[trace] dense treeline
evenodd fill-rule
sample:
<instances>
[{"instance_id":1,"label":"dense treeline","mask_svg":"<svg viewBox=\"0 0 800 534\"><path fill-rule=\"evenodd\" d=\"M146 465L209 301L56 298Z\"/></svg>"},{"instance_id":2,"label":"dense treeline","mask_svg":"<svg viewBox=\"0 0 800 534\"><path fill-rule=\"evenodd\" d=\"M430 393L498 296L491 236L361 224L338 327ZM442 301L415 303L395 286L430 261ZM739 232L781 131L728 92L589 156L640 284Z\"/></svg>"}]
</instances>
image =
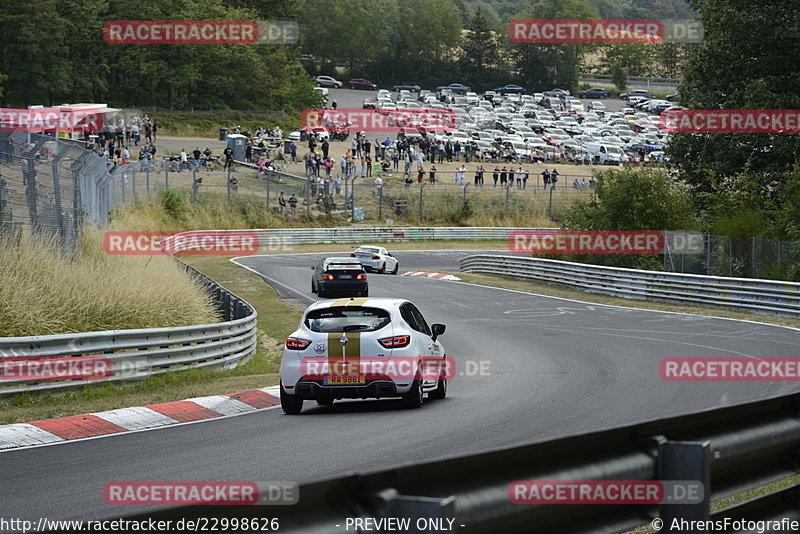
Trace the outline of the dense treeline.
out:
<instances>
[{"instance_id":1,"label":"dense treeline","mask_svg":"<svg viewBox=\"0 0 800 534\"><path fill-rule=\"evenodd\" d=\"M4 106L52 105L68 102L105 102L124 107L151 106L180 108L289 109L306 107L316 99L309 77L297 60L300 53L298 47L255 45L114 45L105 43L102 36L103 23L110 20L236 20L277 18L293 14L292 0L167 0L136 2L116 0L27 0L5 3L0 13L0 72L5 77L2 101Z\"/></svg>"},{"instance_id":2,"label":"dense treeline","mask_svg":"<svg viewBox=\"0 0 800 534\"><path fill-rule=\"evenodd\" d=\"M171 108L298 109L309 105L314 98L308 74L366 77L384 86L405 81L431 86L461 81L480 91L513 81L538 90L557 86L576 89L578 72L599 63L598 71L609 73L614 64L630 75L677 75L683 50L665 46L510 45L506 33L506 22L512 18L595 18L607 16L678 16L677 1L569 0L470 1L466 0L171 0L132 2L119 0L29 0L8 4L0 13L0 86L3 106L89 101L99 101L125 107L148 106ZM102 25L109 20L231 20L254 19L296 19L301 27L301 42L294 46L240 45L114 45L103 42Z\"/></svg>"}]
</instances>

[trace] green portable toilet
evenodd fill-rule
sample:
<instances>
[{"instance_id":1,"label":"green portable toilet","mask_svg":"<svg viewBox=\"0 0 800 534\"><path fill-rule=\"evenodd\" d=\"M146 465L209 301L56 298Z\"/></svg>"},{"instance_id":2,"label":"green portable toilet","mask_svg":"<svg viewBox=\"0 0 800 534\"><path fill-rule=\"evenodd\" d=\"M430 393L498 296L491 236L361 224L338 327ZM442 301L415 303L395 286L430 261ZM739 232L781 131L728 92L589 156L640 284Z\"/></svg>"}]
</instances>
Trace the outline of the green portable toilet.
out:
<instances>
[{"instance_id":1,"label":"green portable toilet","mask_svg":"<svg viewBox=\"0 0 800 534\"><path fill-rule=\"evenodd\" d=\"M233 155L233 159L237 161L245 161L245 151L247 138L243 135L239 134L229 134L227 137L227 141L228 147L232 149Z\"/></svg>"}]
</instances>

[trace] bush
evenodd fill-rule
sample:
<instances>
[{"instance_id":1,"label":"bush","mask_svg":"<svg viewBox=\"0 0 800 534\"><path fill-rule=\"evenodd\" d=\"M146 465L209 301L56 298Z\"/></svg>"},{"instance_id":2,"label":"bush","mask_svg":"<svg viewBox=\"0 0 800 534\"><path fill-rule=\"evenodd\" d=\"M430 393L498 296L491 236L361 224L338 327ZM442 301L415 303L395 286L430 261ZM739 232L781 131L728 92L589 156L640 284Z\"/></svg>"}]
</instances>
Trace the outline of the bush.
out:
<instances>
[{"instance_id":1,"label":"bush","mask_svg":"<svg viewBox=\"0 0 800 534\"><path fill-rule=\"evenodd\" d=\"M186 222L188 210L183 197L176 190L166 189L160 192L159 199L161 205L164 211L173 219L180 222Z\"/></svg>"}]
</instances>

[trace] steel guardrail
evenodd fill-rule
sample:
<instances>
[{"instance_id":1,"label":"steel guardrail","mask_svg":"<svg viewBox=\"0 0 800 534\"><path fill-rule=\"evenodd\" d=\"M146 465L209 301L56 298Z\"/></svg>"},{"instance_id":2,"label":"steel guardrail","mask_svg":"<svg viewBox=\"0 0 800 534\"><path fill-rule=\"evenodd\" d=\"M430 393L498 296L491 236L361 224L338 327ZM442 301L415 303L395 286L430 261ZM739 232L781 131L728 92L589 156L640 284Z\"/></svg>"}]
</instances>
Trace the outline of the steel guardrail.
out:
<instances>
[{"instance_id":1,"label":"steel guardrail","mask_svg":"<svg viewBox=\"0 0 800 534\"><path fill-rule=\"evenodd\" d=\"M735 278L619 268L528 257L478 254L468 256L460 260L460 271L467 272L500 275L569 285L586 291L636 299L668 301L676 303L715 307L795 318L800 317L800 284L789 282L758 279Z\"/></svg>"},{"instance_id":2,"label":"steel guardrail","mask_svg":"<svg viewBox=\"0 0 800 534\"><path fill-rule=\"evenodd\" d=\"M241 230L231 230L231 232L249 231L257 234L260 245L276 244L278 239L284 244L343 243L362 243L367 245L369 241L380 242L402 242L424 240L507 240L512 232L523 231L552 230L552 228L485 227L444 227L342 226L325 228L288 228ZM223 233L227 231L221 230L216 232Z\"/></svg>"},{"instance_id":3,"label":"steel guardrail","mask_svg":"<svg viewBox=\"0 0 800 534\"><path fill-rule=\"evenodd\" d=\"M112 382L138 380L165 373L196 368L212 367L225 369L236 367L255 354L257 340L256 331L257 313L250 304L184 263L185 268L209 290L225 322L176 327L103 331L57 335L18 337L0 337L0 363L22 359L45 359L52 362L54 358L101 357L111 360L110 376L88 380L40 380L3 378L0 382L0 397L26 392L58 390L101 382Z\"/></svg>"},{"instance_id":4,"label":"steel guardrail","mask_svg":"<svg viewBox=\"0 0 800 534\"><path fill-rule=\"evenodd\" d=\"M799 487L764 487L758 500L742 499L720 511L710 514L711 503L796 474L796 460L800 447L799 393L756 402L650 421L472 455L398 466L375 472L353 474L299 486L299 502L292 506L214 506L172 507L131 517L161 519L201 517L279 517L281 532L324 534L341 533L346 519L396 517L426 518L435 517L453 518L458 533L478 534L546 532L607 534L642 527L658 516L665 522L661 532L679 532L669 528L671 517L701 520L743 517L755 521L778 516L799 519L797 499L785 499L787 491L796 495ZM509 484L521 480L682 480L702 482L704 501L693 504L514 504L509 497ZM700 532L684 528L680 532Z\"/></svg>"}]
</instances>

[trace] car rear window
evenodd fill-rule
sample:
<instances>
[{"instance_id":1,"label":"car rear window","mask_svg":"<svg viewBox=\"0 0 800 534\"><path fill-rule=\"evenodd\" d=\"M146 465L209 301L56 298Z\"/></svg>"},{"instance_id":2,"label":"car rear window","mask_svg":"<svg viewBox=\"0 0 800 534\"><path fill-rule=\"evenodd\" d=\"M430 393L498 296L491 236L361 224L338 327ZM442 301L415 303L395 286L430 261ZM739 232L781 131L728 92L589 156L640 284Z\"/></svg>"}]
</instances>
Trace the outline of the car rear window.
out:
<instances>
[{"instance_id":1,"label":"car rear window","mask_svg":"<svg viewBox=\"0 0 800 534\"><path fill-rule=\"evenodd\" d=\"M378 331L390 323L389 313L385 310L377 308L351 306L353 307L336 307L314 310L308 313L305 320L305 325L312 331L325 333L355 331L363 332Z\"/></svg>"},{"instance_id":2,"label":"car rear window","mask_svg":"<svg viewBox=\"0 0 800 534\"><path fill-rule=\"evenodd\" d=\"M360 252L373 254L377 254L379 251L379 249L370 247L359 247L356 251L356 252Z\"/></svg>"}]
</instances>

